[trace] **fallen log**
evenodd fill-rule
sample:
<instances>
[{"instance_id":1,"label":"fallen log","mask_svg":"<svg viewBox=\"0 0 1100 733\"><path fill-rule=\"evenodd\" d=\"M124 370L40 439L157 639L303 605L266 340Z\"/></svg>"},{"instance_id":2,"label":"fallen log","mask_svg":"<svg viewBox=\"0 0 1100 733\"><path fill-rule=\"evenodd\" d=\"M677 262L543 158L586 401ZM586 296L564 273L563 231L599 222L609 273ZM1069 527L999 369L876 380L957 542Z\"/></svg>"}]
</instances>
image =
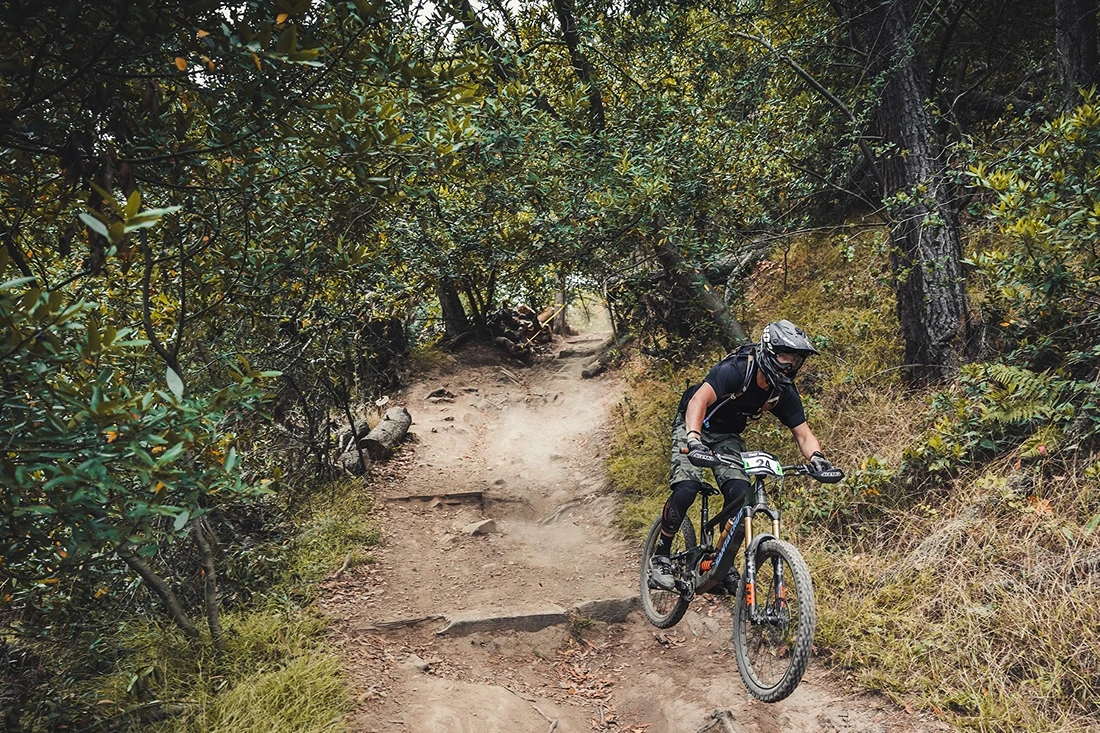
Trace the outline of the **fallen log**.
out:
<instances>
[{"instance_id":1,"label":"fallen log","mask_svg":"<svg viewBox=\"0 0 1100 733\"><path fill-rule=\"evenodd\" d=\"M388 410L379 424L363 440L362 447L366 449L372 460L385 460L392 456L395 446L404 439L412 422L412 418L405 407L395 407Z\"/></svg>"},{"instance_id":2,"label":"fallen log","mask_svg":"<svg viewBox=\"0 0 1100 733\"><path fill-rule=\"evenodd\" d=\"M607 346L599 355L596 360L589 364L582 372L581 377L587 379L592 378L602 373L611 362L620 355L621 349L630 343L634 340L634 335L627 334Z\"/></svg>"}]
</instances>

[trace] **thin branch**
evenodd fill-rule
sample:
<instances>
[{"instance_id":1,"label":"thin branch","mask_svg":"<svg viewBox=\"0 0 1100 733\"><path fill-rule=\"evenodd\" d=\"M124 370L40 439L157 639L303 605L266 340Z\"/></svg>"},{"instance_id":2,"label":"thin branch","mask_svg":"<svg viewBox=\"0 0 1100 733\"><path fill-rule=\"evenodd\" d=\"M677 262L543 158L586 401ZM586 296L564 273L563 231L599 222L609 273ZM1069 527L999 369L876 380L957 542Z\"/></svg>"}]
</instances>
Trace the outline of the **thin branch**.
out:
<instances>
[{"instance_id":1,"label":"thin branch","mask_svg":"<svg viewBox=\"0 0 1100 733\"><path fill-rule=\"evenodd\" d=\"M187 616L176 595L163 579L158 575L127 545L123 545L116 550L117 554L122 558L131 569L139 575L142 579L163 602L170 616L185 635L192 640L199 640L199 632Z\"/></svg>"},{"instance_id":2,"label":"thin branch","mask_svg":"<svg viewBox=\"0 0 1100 733\"><path fill-rule=\"evenodd\" d=\"M185 386L183 375L176 358L167 350L154 330L151 318L150 295L151 276L153 267L153 262L149 245L143 231L144 267L142 282L142 313L144 329L152 347L165 362L176 374Z\"/></svg>"},{"instance_id":3,"label":"thin branch","mask_svg":"<svg viewBox=\"0 0 1100 733\"><path fill-rule=\"evenodd\" d=\"M857 117L846 104L833 94L788 55L778 50L768 41L762 37L738 31L730 31L736 36L758 43L773 53L816 91L820 94L831 104L845 115L853 125L854 131L858 134L861 123ZM858 137L857 143L867 162L873 176L881 191L886 192L884 179L879 171L875 157L865 139Z\"/></svg>"}]
</instances>

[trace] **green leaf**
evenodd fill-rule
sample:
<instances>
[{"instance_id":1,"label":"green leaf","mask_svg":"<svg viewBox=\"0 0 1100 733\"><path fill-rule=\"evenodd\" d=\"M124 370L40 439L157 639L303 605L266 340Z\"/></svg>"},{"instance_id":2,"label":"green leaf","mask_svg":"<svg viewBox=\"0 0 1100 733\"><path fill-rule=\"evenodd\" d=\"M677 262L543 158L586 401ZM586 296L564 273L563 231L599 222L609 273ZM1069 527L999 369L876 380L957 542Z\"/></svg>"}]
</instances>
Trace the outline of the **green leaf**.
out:
<instances>
[{"instance_id":1,"label":"green leaf","mask_svg":"<svg viewBox=\"0 0 1100 733\"><path fill-rule=\"evenodd\" d=\"M129 222L125 226L126 233L137 230L152 227L159 223L159 217L157 218L139 218Z\"/></svg>"},{"instance_id":2,"label":"green leaf","mask_svg":"<svg viewBox=\"0 0 1100 733\"><path fill-rule=\"evenodd\" d=\"M123 238L125 234L126 226L122 220L111 224L109 228L109 239L112 244L120 242Z\"/></svg>"},{"instance_id":3,"label":"green leaf","mask_svg":"<svg viewBox=\"0 0 1100 733\"><path fill-rule=\"evenodd\" d=\"M125 219L128 220L132 219L138 212L140 208L141 198L140 190L135 189L128 198L125 211Z\"/></svg>"},{"instance_id":4,"label":"green leaf","mask_svg":"<svg viewBox=\"0 0 1100 733\"><path fill-rule=\"evenodd\" d=\"M6 291L31 283L35 281L35 277L31 276L21 277L10 280L0 284L0 292Z\"/></svg>"},{"instance_id":5,"label":"green leaf","mask_svg":"<svg viewBox=\"0 0 1100 733\"><path fill-rule=\"evenodd\" d=\"M104 237L109 237L109 233L107 227L100 221L92 215L85 213L80 213L79 218L91 229L98 234Z\"/></svg>"},{"instance_id":6,"label":"green leaf","mask_svg":"<svg viewBox=\"0 0 1100 733\"><path fill-rule=\"evenodd\" d=\"M166 370L166 378L169 389L175 395L177 399L182 399L184 392L184 384L180 376L169 366Z\"/></svg>"},{"instance_id":7,"label":"green leaf","mask_svg":"<svg viewBox=\"0 0 1100 733\"><path fill-rule=\"evenodd\" d=\"M293 53L297 46L297 41L296 26L291 24L281 33L277 43L276 49L278 53L283 54Z\"/></svg>"},{"instance_id":8,"label":"green leaf","mask_svg":"<svg viewBox=\"0 0 1100 733\"><path fill-rule=\"evenodd\" d=\"M141 212L135 219L138 220L143 220L147 218L158 218L166 215L173 214L181 210L183 207L179 205L174 206L150 209Z\"/></svg>"},{"instance_id":9,"label":"green leaf","mask_svg":"<svg viewBox=\"0 0 1100 733\"><path fill-rule=\"evenodd\" d=\"M103 201L107 204L121 217L124 215L124 210L112 194L93 182L90 184L94 191L99 194Z\"/></svg>"},{"instance_id":10,"label":"green leaf","mask_svg":"<svg viewBox=\"0 0 1100 733\"><path fill-rule=\"evenodd\" d=\"M233 471L236 467L238 463L238 458L235 447L230 447L225 459L224 466L226 471L229 472Z\"/></svg>"},{"instance_id":11,"label":"green leaf","mask_svg":"<svg viewBox=\"0 0 1100 733\"><path fill-rule=\"evenodd\" d=\"M1088 522L1084 529L1086 533L1090 534L1098 528L1096 527L1100 527L1100 514L1097 514Z\"/></svg>"},{"instance_id":12,"label":"green leaf","mask_svg":"<svg viewBox=\"0 0 1100 733\"><path fill-rule=\"evenodd\" d=\"M183 453L184 447L184 443L181 441L170 448L160 455L157 461L157 466L162 466L171 462L177 458Z\"/></svg>"},{"instance_id":13,"label":"green leaf","mask_svg":"<svg viewBox=\"0 0 1100 733\"><path fill-rule=\"evenodd\" d=\"M173 526L175 531L180 531L186 524L190 516L189 511L185 510L183 512L176 516Z\"/></svg>"},{"instance_id":14,"label":"green leaf","mask_svg":"<svg viewBox=\"0 0 1100 733\"><path fill-rule=\"evenodd\" d=\"M17 508L13 510L12 514L16 516L24 515L29 513L44 514L56 514L57 510L53 507L42 505L34 505L32 506L26 506Z\"/></svg>"}]
</instances>

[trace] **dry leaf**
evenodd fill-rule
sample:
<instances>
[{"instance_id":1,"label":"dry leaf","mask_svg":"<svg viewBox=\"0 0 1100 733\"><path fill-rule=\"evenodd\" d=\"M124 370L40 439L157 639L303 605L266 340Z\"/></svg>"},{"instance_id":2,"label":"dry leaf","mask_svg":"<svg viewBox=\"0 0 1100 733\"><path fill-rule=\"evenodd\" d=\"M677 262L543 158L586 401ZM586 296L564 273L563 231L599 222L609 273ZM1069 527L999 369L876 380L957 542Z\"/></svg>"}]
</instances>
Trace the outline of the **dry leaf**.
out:
<instances>
[{"instance_id":1,"label":"dry leaf","mask_svg":"<svg viewBox=\"0 0 1100 733\"><path fill-rule=\"evenodd\" d=\"M186 71L188 67L188 64L185 58L181 57L175 57L174 62L178 70L182 71Z\"/></svg>"},{"instance_id":2,"label":"dry leaf","mask_svg":"<svg viewBox=\"0 0 1100 733\"><path fill-rule=\"evenodd\" d=\"M202 29L198 29L196 34L197 38L203 38L211 34L209 32Z\"/></svg>"},{"instance_id":3,"label":"dry leaf","mask_svg":"<svg viewBox=\"0 0 1100 733\"><path fill-rule=\"evenodd\" d=\"M1028 497L1029 502L1039 516L1052 516L1054 512L1053 507L1050 501L1033 495Z\"/></svg>"},{"instance_id":4,"label":"dry leaf","mask_svg":"<svg viewBox=\"0 0 1100 733\"><path fill-rule=\"evenodd\" d=\"M281 24L285 23L288 18L289 18L289 14L285 13L282 13L277 16L276 23Z\"/></svg>"},{"instance_id":5,"label":"dry leaf","mask_svg":"<svg viewBox=\"0 0 1100 733\"><path fill-rule=\"evenodd\" d=\"M258 70L262 71L261 61L260 60L258 56L254 53L253 52L252 57Z\"/></svg>"}]
</instances>

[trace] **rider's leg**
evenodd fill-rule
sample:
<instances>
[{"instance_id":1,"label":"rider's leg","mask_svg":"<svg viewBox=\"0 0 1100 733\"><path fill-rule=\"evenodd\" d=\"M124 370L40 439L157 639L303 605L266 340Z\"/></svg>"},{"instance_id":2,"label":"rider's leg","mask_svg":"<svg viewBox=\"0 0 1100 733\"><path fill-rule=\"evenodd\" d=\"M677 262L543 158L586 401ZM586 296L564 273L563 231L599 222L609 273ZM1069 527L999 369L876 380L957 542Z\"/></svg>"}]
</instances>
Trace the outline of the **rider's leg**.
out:
<instances>
[{"instance_id":1,"label":"rider's leg","mask_svg":"<svg viewBox=\"0 0 1100 733\"><path fill-rule=\"evenodd\" d=\"M680 450L688 445L683 413L674 418L671 437L670 494L662 513L660 535L654 554L658 556L667 556L671 549L672 538L678 530L685 515L702 486L702 469L692 464Z\"/></svg>"},{"instance_id":2,"label":"rider's leg","mask_svg":"<svg viewBox=\"0 0 1100 733\"><path fill-rule=\"evenodd\" d=\"M728 509L739 506L746 498L751 487L747 480L739 477L726 479L721 485L720 489L723 495L723 514ZM731 541L730 549L735 552L744 537L743 527L738 527L737 531Z\"/></svg>"},{"instance_id":3,"label":"rider's leg","mask_svg":"<svg viewBox=\"0 0 1100 733\"><path fill-rule=\"evenodd\" d=\"M672 485L671 492L662 512L659 539L653 554L667 556L670 554L673 537L679 528L687 511L694 501L702 485L699 480L687 479L678 482Z\"/></svg>"}]
</instances>

